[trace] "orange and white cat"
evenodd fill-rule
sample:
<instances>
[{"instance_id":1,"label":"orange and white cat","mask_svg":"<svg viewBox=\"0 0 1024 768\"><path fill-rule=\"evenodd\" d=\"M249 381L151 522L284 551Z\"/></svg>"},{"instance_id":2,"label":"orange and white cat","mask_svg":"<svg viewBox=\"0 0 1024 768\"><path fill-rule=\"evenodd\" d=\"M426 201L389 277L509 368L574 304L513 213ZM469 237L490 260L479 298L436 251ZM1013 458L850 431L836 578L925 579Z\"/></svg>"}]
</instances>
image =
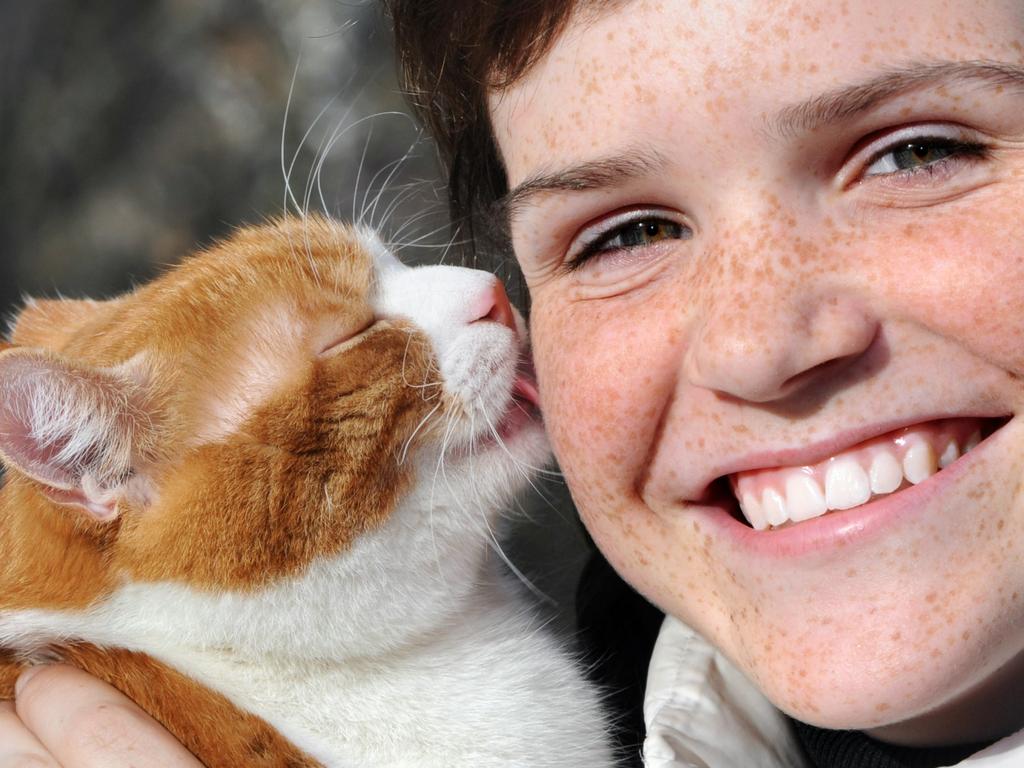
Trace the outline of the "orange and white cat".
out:
<instances>
[{"instance_id":1,"label":"orange and white cat","mask_svg":"<svg viewBox=\"0 0 1024 768\"><path fill-rule=\"evenodd\" d=\"M0 450L9 472L0 494L0 698L12 698L14 681L24 666L40 659L64 659L114 684L157 718L208 766L538 767L597 768L613 764L599 701L569 654L539 628L521 599L491 568L490 528L500 510L548 458L531 378L524 368L524 328L493 275L454 267L404 267L368 232L315 217L243 230L127 296L108 301L37 301L24 307L0 356Z\"/></svg>"}]
</instances>

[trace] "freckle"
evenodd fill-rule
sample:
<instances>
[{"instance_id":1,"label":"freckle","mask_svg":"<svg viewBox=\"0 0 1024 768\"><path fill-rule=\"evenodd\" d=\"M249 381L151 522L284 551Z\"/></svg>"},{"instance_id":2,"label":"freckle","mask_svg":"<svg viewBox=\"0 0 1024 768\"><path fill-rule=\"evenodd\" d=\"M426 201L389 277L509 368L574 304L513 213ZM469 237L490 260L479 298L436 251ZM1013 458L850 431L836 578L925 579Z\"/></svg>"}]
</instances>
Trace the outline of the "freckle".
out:
<instances>
[{"instance_id":1,"label":"freckle","mask_svg":"<svg viewBox=\"0 0 1024 768\"><path fill-rule=\"evenodd\" d=\"M926 596L925 600L929 603L933 603L935 602L937 598L937 594L935 592L931 592Z\"/></svg>"},{"instance_id":2,"label":"freckle","mask_svg":"<svg viewBox=\"0 0 1024 768\"><path fill-rule=\"evenodd\" d=\"M875 710L878 712L882 712L887 711L891 706L887 703L884 702L876 705Z\"/></svg>"},{"instance_id":3,"label":"freckle","mask_svg":"<svg viewBox=\"0 0 1024 768\"><path fill-rule=\"evenodd\" d=\"M894 641L898 642L902 637L901 633L897 631L893 633L890 637L891 640Z\"/></svg>"}]
</instances>

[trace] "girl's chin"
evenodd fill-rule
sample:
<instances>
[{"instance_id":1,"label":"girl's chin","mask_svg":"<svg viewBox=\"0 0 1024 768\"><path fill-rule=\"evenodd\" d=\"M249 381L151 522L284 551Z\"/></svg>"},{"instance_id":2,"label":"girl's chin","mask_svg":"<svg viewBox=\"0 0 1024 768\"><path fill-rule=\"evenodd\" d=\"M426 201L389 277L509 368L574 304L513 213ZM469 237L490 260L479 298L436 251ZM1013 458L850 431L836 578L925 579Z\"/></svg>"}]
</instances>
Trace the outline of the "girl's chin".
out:
<instances>
[{"instance_id":1,"label":"girl's chin","mask_svg":"<svg viewBox=\"0 0 1024 768\"><path fill-rule=\"evenodd\" d=\"M743 664L749 675L777 707L795 719L821 728L864 731L881 741L908 746L940 746L991 742L1024 727L1024 715L1019 706L1019 692L1024 684L1024 647L1010 627L1004 627L1004 647L971 643L971 631L952 627L949 636L936 644L932 637L917 637L906 625L903 631L879 628L879 633L888 633L890 640L875 648L822 635L820 652L788 653L771 661L763 656Z\"/></svg>"}]
</instances>

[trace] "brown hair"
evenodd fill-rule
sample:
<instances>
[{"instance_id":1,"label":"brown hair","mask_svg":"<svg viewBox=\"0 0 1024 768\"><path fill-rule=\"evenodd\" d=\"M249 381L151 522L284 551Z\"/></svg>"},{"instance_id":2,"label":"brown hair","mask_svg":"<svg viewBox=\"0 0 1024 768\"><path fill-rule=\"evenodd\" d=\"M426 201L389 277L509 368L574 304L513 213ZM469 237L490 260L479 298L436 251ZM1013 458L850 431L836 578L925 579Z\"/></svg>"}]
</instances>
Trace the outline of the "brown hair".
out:
<instances>
[{"instance_id":1,"label":"brown hair","mask_svg":"<svg viewBox=\"0 0 1024 768\"><path fill-rule=\"evenodd\" d=\"M436 141L448 178L448 199L453 222L468 240L468 259L475 264L493 254L499 257L508 250L506 222L493 220L493 204L508 191L505 168L494 139L487 106L487 92L514 84L550 48L578 5L580 0L383 0L392 19L403 87L420 117Z\"/></svg>"}]
</instances>

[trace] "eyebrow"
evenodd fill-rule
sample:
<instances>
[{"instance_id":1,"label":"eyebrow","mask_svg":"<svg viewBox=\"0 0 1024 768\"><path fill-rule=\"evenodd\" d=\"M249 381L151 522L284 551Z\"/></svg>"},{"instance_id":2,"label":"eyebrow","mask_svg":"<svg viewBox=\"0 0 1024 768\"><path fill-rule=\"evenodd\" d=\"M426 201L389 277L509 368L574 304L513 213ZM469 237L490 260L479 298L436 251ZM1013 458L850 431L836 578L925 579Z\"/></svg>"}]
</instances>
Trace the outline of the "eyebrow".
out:
<instances>
[{"instance_id":1,"label":"eyebrow","mask_svg":"<svg viewBox=\"0 0 1024 768\"><path fill-rule=\"evenodd\" d=\"M541 194L556 191L583 191L613 187L631 179L643 177L663 170L668 160L661 152L647 148L626 151L612 156L584 162L553 172L542 172L533 174L495 203L496 214L506 220L513 216L533 198Z\"/></svg>"},{"instance_id":2,"label":"eyebrow","mask_svg":"<svg viewBox=\"0 0 1024 768\"><path fill-rule=\"evenodd\" d=\"M780 110L766 120L770 132L783 136L793 136L814 131L874 109L899 96L918 89L961 83L1024 89L1024 67L997 61L974 60L958 62L926 62L888 70L862 83L841 87ZM533 174L497 201L492 210L499 220L508 221L537 196L556 191L585 191L619 186L624 182L663 171L668 161L664 154L648 147L583 162L558 170Z\"/></svg>"},{"instance_id":3,"label":"eyebrow","mask_svg":"<svg viewBox=\"0 0 1024 768\"><path fill-rule=\"evenodd\" d=\"M977 84L997 88L1024 88L1024 67L996 61L973 60L975 61L921 63L889 70L863 83L842 87L781 110L767 121L770 130L781 136L791 136L812 132L876 108L890 100L914 90L945 85L964 84Z\"/></svg>"}]
</instances>

